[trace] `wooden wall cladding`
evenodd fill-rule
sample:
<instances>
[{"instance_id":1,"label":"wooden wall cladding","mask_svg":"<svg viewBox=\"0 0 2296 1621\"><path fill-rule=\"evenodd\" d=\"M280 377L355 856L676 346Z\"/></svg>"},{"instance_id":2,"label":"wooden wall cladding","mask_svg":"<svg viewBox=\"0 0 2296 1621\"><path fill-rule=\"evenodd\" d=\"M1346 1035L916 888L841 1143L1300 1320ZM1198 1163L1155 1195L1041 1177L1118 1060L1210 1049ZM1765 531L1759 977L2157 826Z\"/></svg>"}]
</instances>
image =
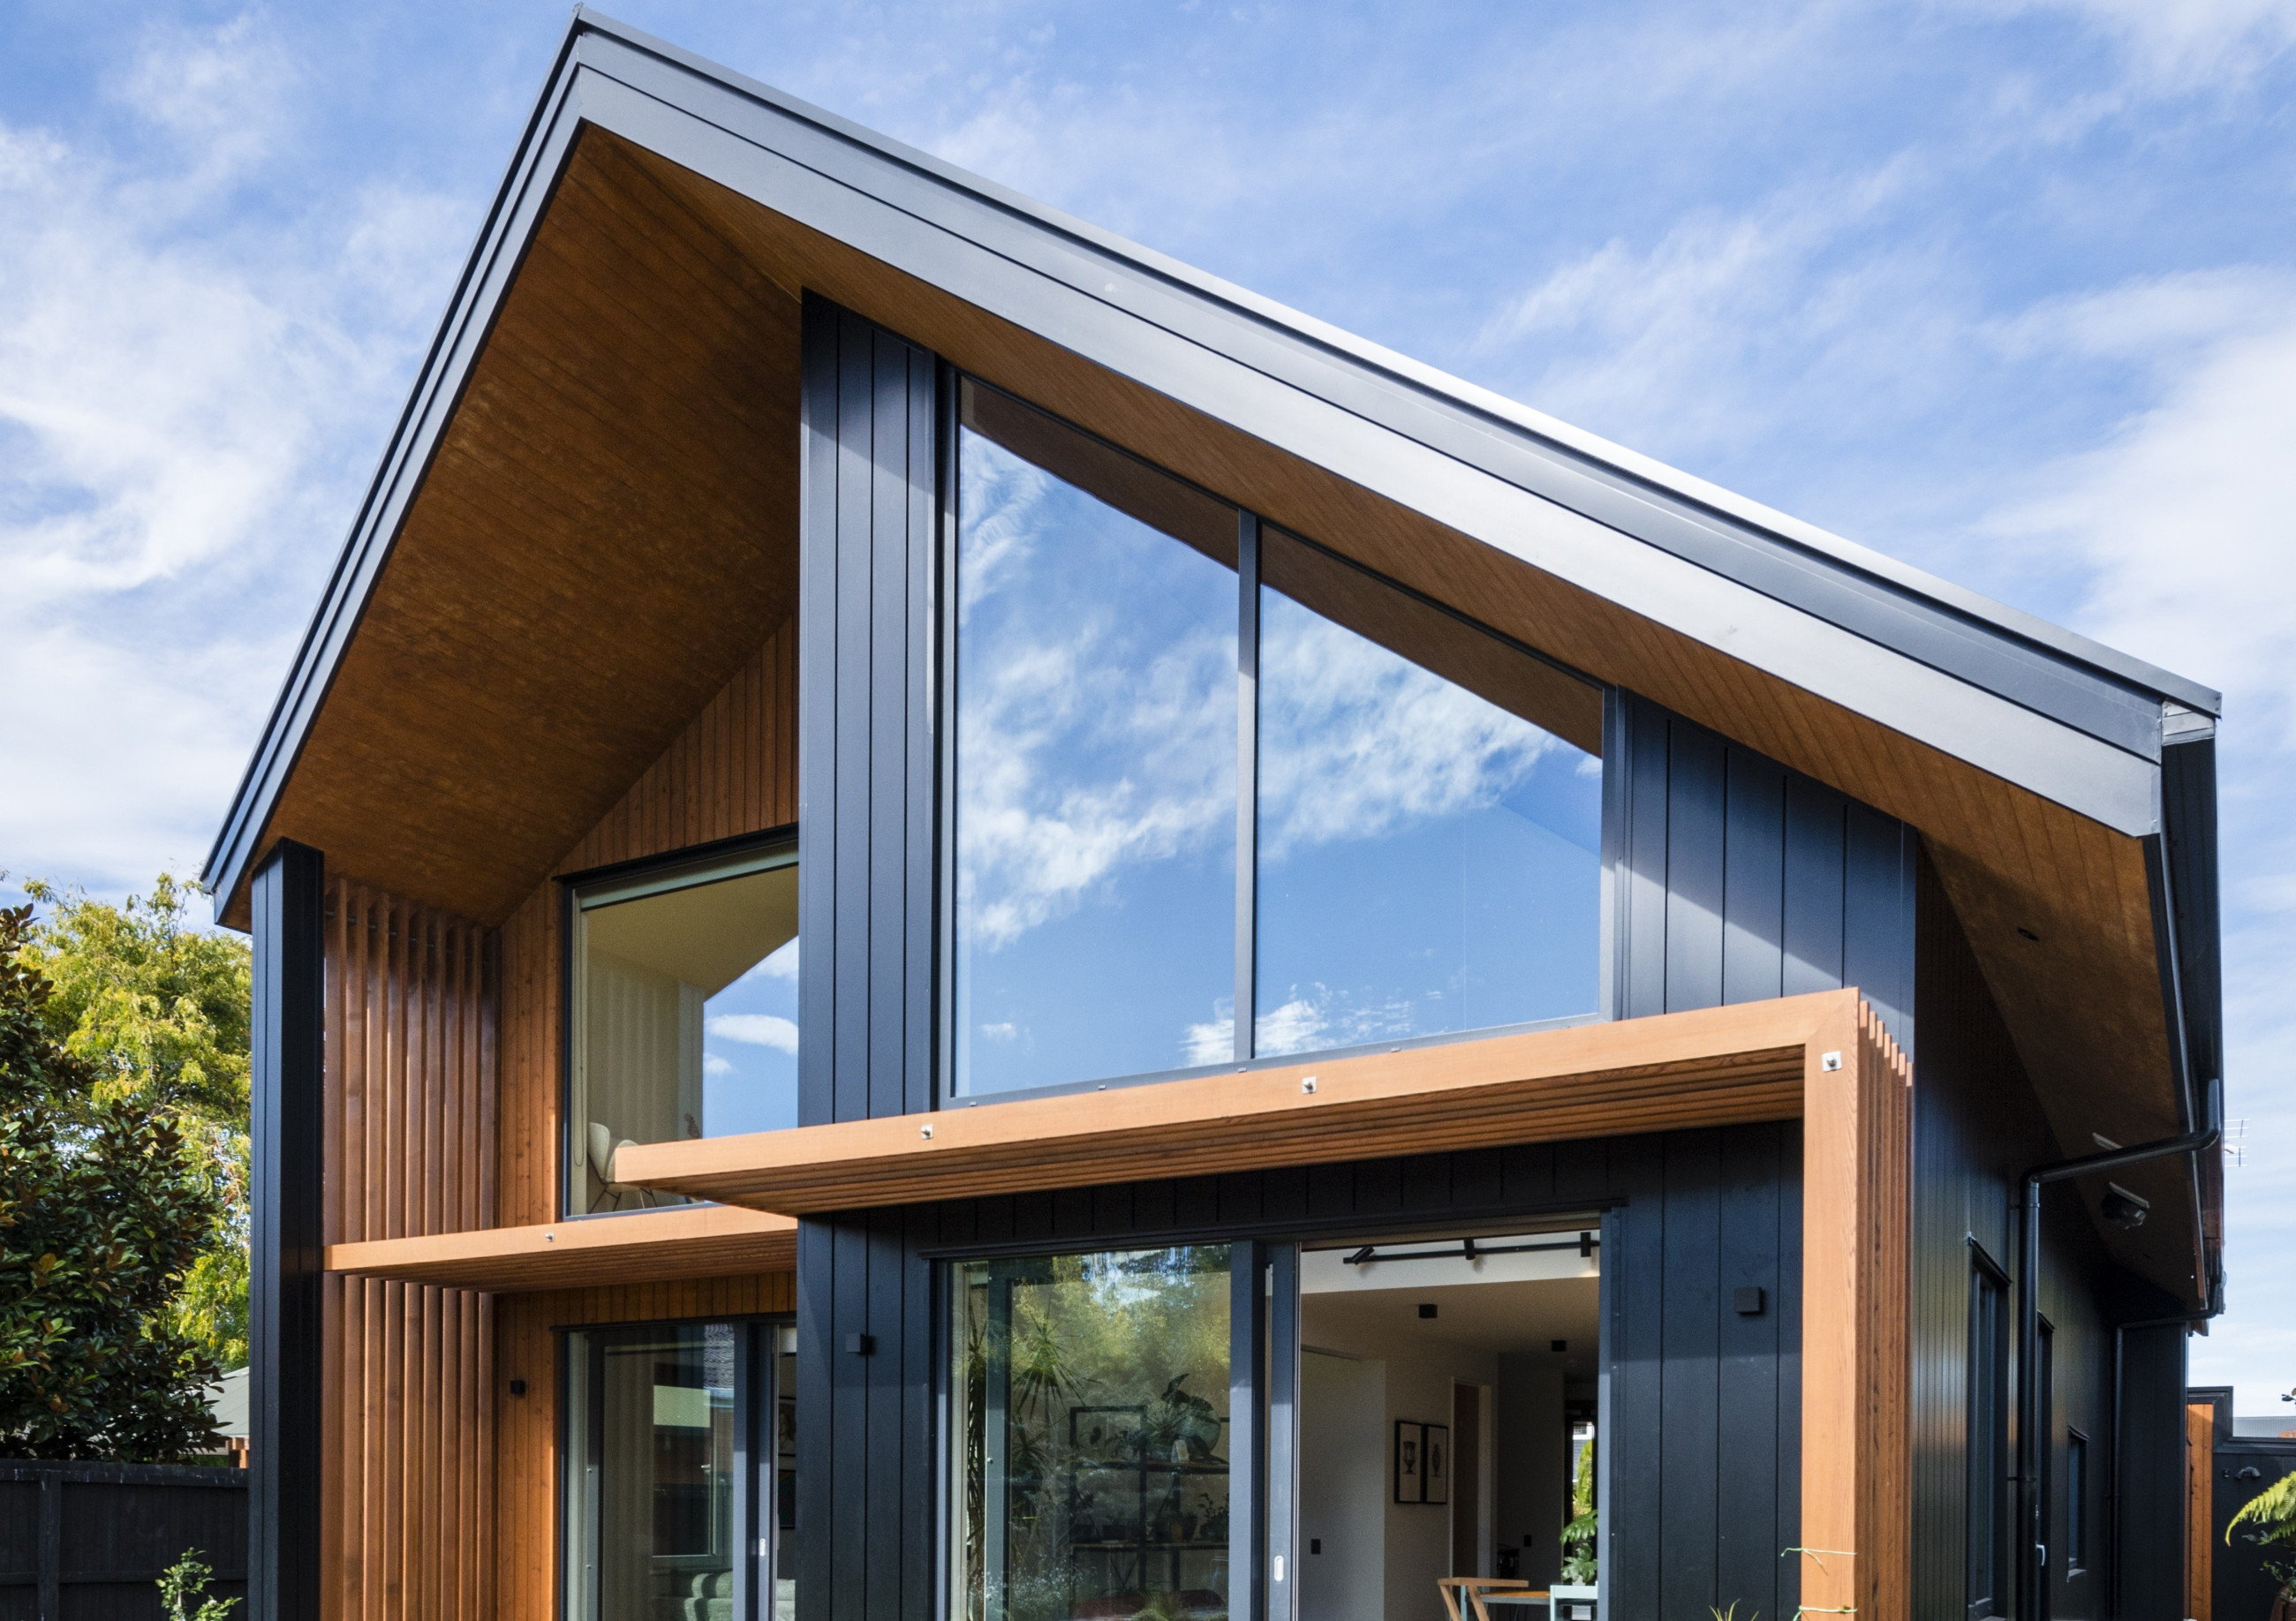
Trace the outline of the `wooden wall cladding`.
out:
<instances>
[{"instance_id":1,"label":"wooden wall cladding","mask_svg":"<svg viewBox=\"0 0 2296 1621\"><path fill-rule=\"evenodd\" d=\"M778 627L595 824L554 864L554 877L535 888L501 929L503 1050L500 1222L507 1226L542 1224L558 1220L562 968L560 959L562 896L555 877L787 826L797 823L797 626L792 620Z\"/></svg>"},{"instance_id":2,"label":"wooden wall cladding","mask_svg":"<svg viewBox=\"0 0 2296 1621\"><path fill-rule=\"evenodd\" d=\"M576 1326L699 1320L791 1313L796 1306L792 1273L784 1273L507 1297L497 1302L497 1366L504 1390L512 1379L524 1381L524 1395L504 1395L498 1404L495 1444L500 1461L496 1517L500 1528L496 1615L506 1621L554 1621L559 1546L557 1507L560 1425L558 1330Z\"/></svg>"},{"instance_id":3,"label":"wooden wall cladding","mask_svg":"<svg viewBox=\"0 0 2296 1621\"><path fill-rule=\"evenodd\" d=\"M479 1621L493 1614L493 1304L483 1295L429 1286L331 1276L325 1285L324 1477L322 1481L324 1613L331 1621L371 1621L405 1616ZM490 932L463 920L339 879L330 883L325 925L326 1238L330 1243L468 1231L491 1224L497 1195L496 970Z\"/></svg>"}]
</instances>

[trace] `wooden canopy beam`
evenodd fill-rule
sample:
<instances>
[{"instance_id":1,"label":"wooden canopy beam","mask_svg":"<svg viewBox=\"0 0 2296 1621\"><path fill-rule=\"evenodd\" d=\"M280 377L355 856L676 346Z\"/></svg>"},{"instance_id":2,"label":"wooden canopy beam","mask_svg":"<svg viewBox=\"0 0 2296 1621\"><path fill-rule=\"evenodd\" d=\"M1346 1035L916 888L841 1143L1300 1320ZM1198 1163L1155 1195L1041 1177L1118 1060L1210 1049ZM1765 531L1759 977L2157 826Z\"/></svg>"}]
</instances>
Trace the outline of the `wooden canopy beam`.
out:
<instances>
[{"instance_id":1,"label":"wooden canopy beam","mask_svg":"<svg viewBox=\"0 0 2296 1621\"><path fill-rule=\"evenodd\" d=\"M1793 1118L1802 1111L1803 1052L1811 1031L1857 1002L1849 990L1639 1019L1609 1022L1075 1093L742 1135L623 1147L617 1173L627 1183L789 1215L1226 1171Z\"/></svg>"},{"instance_id":2,"label":"wooden canopy beam","mask_svg":"<svg viewBox=\"0 0 2296 1621\"><path fill-rule=\"evenodd\" d=\"M558 1223L330 1245L325 1253L328 1273L495 1292L520 1292L784 1271L793 1268L796 1222L785 1216L719 1205L699 1205L568 1220Z\"/></svg>"}]
</instances>

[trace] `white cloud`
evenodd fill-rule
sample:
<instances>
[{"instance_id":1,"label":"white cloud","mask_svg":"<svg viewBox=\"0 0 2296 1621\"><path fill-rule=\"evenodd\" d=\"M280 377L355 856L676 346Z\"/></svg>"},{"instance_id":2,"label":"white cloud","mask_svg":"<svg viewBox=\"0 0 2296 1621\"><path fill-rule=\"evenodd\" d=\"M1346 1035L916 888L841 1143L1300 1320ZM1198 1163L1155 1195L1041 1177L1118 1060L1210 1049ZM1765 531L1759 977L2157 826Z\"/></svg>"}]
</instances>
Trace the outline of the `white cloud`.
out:
<instances>
[{"instance_id":1,"label":"white cloud","mask_svg":"<svg viewBox=\"0 0 2296 1621\"><path fill-rule=\"evenodd\" d=\"M8 863L105 888L146 883L160 861L194 867L204 853L350 513L459 234L443 201L399 188L348 188L308 211L240 206L294 129L294 64L258 17L201 32L160 29L144 35L111 85L119 121L108 143L0 124L0 752L42 791L0 796L0 848Z\"/></svg>"},{"instance_id":2,"label":"white cloud","mask_svg":"<svg viewBox=\"0 0 2296 1621\"><path fill-rule=\"evenodd\" d=\"M2229 1316L2192 1349L2195 1381L2236 1383L2242 1412L2268 1412L2271 1391L2289 1387L2296 1335L2285 1314L2296 1283L2296 1105L2285 1089L2286 1056L2296 1026L2285 989L2296 977L2296 829L2285 809L2296 771L2296 279L2267 271L2231 270L2142 281L2043 307L2019 327L2023 339L2128 360L2159 381L2155 397L2095 448L2045 468L2035 489L2004 505L1987 528L1997 544L2061 552L2087 571L2089 585L2076 622L2102 639L2225 691L2226 713L2218 747L2226 970L2227 1113L2249 1120L2243 1164L2226 1170Z\"/></svg>"},{"instance_id":3,"label":"white cloud","mask_svg":"<svg viewBox=\"0 0 2296 1621\"><path fill-rule=\"evenodd\" d=\"M2296 45L2296 0L2030 0L2030 4L2007 5L2005 10L2045 9L2067 12L2108 37L2121 49L2131 81L2139 88L2160 92L2244 87L2275 57Z\"/></svg>"},{"instance_id":4,"label":"white cloud","mask_svg":"<svg viewBox=\"0 0 2296 1621\"><path fill-rule=\"evenodd\" d=\"M709 1017L705 1022L706 1034L721 1040L767 1047L793 1055L798 1052L799 1032L796 1023L781 1016L760 1014L723 1014Z\"/></svg>"}]
</instances>

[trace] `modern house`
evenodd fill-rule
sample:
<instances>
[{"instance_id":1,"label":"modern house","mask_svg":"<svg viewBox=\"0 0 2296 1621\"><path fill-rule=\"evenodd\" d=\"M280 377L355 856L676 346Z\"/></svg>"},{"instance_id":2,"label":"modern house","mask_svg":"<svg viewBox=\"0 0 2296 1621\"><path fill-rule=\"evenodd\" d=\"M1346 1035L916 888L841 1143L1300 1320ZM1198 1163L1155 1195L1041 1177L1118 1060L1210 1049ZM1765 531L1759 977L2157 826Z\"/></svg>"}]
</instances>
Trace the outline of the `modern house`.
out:
<instances>
[{"instance_id":1,"label":"modern house","mask_svg":"<svg viewBox=\"0 0 2296 1621\"><path fill-rule=\"evenodd\" d=\"M578 12L205 871L223 919L255 936L254 1617L603 1621L1436 1621L1445 1577L1513 1579L1547 1597L1507 1617L2183 1617L2185 1336L2221 1306L2214 694L1226 285L591 13Z\"/></svg>"}]
</instances>

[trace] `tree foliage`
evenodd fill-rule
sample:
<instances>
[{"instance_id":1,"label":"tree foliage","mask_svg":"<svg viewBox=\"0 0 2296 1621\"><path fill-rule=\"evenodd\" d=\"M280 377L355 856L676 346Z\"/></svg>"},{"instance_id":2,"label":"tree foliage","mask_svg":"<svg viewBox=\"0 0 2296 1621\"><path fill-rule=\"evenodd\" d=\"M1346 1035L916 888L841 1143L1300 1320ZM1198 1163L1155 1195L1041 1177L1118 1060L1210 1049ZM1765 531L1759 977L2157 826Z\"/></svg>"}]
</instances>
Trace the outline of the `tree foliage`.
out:
<instances>
[{"instance_id":1,"label":"tree foliage","mask_svg":"<svg viewBox=\"0 0 2296 1621\"><path fill-rule=\"evenodd\" d=\"M162 872L147 899L133 896L119 906L33 880L25 891L52 911L26 943L24 961L53 984L42 1017L50 1036L86 1066L90 1083L78 1105L85 1126L86 1109L116 1101L170 1118L217 1196L217 1213L172 1308L180 1330L201 1341L226 1369L243 1365L247 1358L249 1033L251 967L247 942L192 925L190 890Z\"/></svg>"},{"instance_id":2,"label":"tree foliage","mask_svg":"<svg viewBox=\"0 0 2296 1621\"><path fill-rule=\"evenodd\" d=\"M217 1186L169 1112L150 1109L131 1089L108 1085L103 1070L56 1037L53 986L29 958L32 909L0 909L0 1455L157 1461L215 1449L218 1439L202 1388L219 1374L212 1355L179 1328L171 1312L181 1286L219 1224Z\"/></svg>"}]
</instances>

